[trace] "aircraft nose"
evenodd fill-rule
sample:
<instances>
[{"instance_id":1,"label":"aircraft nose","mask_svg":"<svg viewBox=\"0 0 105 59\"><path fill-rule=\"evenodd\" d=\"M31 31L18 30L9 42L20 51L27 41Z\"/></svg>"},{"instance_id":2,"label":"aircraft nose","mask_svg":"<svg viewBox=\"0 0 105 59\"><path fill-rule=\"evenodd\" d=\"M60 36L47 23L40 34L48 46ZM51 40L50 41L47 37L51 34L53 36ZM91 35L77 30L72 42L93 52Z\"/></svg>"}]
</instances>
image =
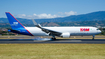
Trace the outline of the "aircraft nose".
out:
<instances>
[{"instance_id":1,"label":"aircraft nose","mask_svg":"<svg viewBox=\"0 0 105 59\"><path fill-rule=\"evenodd\" d=\"M101 33L101 30L98 30L98 33Z\"/></svg>"}]
</instances>

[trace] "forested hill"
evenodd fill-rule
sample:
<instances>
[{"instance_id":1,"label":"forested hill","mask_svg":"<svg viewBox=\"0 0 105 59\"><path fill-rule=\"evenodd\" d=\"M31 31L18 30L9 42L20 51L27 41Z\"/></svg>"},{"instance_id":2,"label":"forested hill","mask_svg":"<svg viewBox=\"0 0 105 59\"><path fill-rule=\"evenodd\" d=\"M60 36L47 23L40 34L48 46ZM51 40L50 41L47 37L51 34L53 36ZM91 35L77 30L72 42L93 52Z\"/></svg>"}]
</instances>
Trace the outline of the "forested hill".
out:
<instances>
[{"instance_id":1,"label":"forested hill","mask_svg":"<svg viewBox=\"0 0 105 59\"><path fill-rule=\"evenodd\" d=\"M105 11L98 11L100 12L95 12L86 14L78 15L74 15L62 18L58 18L48 19L41 19L37 20L39 23L39 21L46 22L68 22L81 21L94 21L98 20L96 21L105 20Z\"/></svg>"},{"instance_id":2,"label":"forested hill","mask_svg":"<svg viewBox=\"0 0 105 59\"><path fill-rule=\"evenodd\" d=\"M35 19L38 23L49 22L72 22L77 21L75 22L80 21L98 21L105 20L105 11L97 11L99 12L94 12L86 14L76 15L69 16L67 17L59 18L45 19ZM16 18L23 24L32 24L32 20L28 19ZM0 23L8 23L8 22L7 18L0 18Z\"/></svg>"}]
</instances>

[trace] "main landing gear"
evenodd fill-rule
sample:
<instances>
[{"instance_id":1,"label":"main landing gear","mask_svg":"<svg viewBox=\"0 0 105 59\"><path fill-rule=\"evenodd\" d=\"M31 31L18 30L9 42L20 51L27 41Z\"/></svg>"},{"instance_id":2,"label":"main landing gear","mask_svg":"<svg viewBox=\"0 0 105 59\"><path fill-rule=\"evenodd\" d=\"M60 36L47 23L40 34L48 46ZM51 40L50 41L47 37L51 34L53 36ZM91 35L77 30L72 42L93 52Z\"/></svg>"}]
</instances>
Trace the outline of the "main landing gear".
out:
<instances>
[{"instance_id":1,"label":"main landing gear","mask_svg":"<svg viewBox=\"0 0 105 59\"><path fill-rule=\"evenodd\" d=\"M52 40L56 40L56 38L51 38Z\"/></svg>"},{"instance_id":2,"label":"main landing gear","mask_svg":"<svg viewBox=\"0 0 105 59\"><path fill-rule=\"evenodd\" d=\"M92 40L94 40L95 35L94 34Z\"/></svg>"},{"instance_id":3,"label":"main landing gear","mask_svg":"<svg viewBox=\"0 0 105 59\"><path fill-rule=\"evenodd\" d=\"M55 36L54 36L50 39L55 40L56 40Z\"/></svg>"}]
</instances>

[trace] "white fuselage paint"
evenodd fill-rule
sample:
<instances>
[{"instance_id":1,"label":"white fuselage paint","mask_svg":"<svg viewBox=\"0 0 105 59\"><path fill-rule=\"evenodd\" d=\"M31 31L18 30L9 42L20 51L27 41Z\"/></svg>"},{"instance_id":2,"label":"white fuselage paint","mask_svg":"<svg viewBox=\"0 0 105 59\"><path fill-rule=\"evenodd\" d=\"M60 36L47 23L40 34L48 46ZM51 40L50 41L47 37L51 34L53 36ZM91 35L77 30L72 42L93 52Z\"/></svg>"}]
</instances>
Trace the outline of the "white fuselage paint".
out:
<instances>
[{"instance_id":1,"label":"white fuselage paint","mask_svg":"<svg viewBox=\"0 0 105 59\"><path fill-rule=\"evenodd\" d=\"M55 31L62 33L69 32L70 34L70 36L82 36L91 35L95 35L101 33L101 31L99 29L98 31L96 27L44 27L44 28ZM40 28L34 27L25 27L32 35L37 36L49 36L47 33L43 32ZM85 29L89 29L89 31L81 31L81 28Z\"/></svg>"}]
</instances>

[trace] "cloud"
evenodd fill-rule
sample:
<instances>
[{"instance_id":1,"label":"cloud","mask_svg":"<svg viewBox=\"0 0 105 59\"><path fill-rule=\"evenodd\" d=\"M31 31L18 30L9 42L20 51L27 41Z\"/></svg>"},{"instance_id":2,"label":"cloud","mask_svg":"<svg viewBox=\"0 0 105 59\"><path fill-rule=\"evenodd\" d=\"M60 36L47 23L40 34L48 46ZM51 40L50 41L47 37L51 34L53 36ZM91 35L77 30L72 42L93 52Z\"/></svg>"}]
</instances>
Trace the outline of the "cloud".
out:
<instances>
[{"instance_id":1,"label":"cloud","mask_svg":"<svg viewBox=\"0 0 105 59\"><path fill-rule=\"evenodd\" d=\"M24 14L19 14L15 16L21 18L23 18L27 16Z\"/></svg>"},{"instance_id":2,"label":"cloud","mask_svg":"<svg viewBox=\"0 0 105 59\"><path fill-rule=\"evenodd\" d=\"M47 13L39 14L38 15L34 13L33 15L28 15L22 14L16 15L17 18L21 18L30 19L41 19L52 18L56 18L61 16L56 15L46 14Z\"/></svg>"},{"instance_id":3,"label":"cloud","mask_svg":"<svg viewBox=\"0 0 105 59\"><path fill-rule=\"evenodd\" d=\"M32 15L20 14L16 15L17 18L21 18L30 19L44 19L51 18L64 17L74 15L78 14L76 13L78 12L71 11L69 12L63 12L65 13L61 12L58 12L58 14L54 14L54 15L44 13L40 14L35 14L35 13Z\"/></svg>"},{"instance_id":4,"label":"cloud","mask_svg":"<svg viewBox=\"0 0 105 59\"><path fill-rule=\"evenodd\" d=\"M65 13L61 12L57 12L61 15L66 16L76 15L77 13L78 12L71 11L69 12L63 12Z\"/></svg>"},{"instance_id":5,"label":"cloud","mask_svg":"<svg viewBox=\"0 0 105 59\"><path fill-rule=\"evenodd\" d=\"M41 18L55 18L59 16L55 15L53 15L44 13L42 14L38 14L40 15L34 14L32 14L36 17Z\"/></svg>"},{"instance_id":6,"label":"cloud","mask_svg":"<svg viewBox=\"0 0 105 59\"><path fill-rule=\"evenodd\" d=\"M76 15L77 13L78 12L71 11L69 12L68 12L63 13L67 16Z\"/></svg>"}]
</instances>

